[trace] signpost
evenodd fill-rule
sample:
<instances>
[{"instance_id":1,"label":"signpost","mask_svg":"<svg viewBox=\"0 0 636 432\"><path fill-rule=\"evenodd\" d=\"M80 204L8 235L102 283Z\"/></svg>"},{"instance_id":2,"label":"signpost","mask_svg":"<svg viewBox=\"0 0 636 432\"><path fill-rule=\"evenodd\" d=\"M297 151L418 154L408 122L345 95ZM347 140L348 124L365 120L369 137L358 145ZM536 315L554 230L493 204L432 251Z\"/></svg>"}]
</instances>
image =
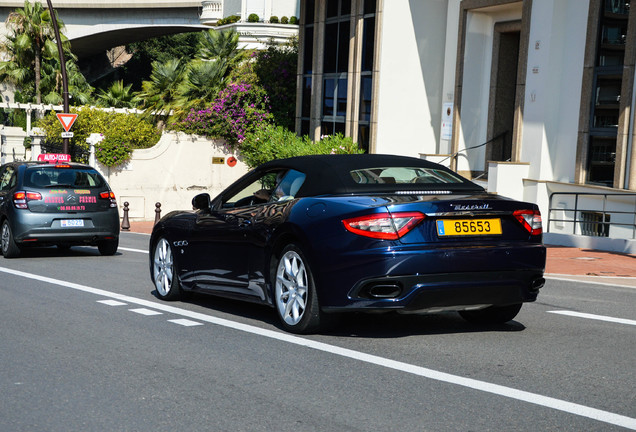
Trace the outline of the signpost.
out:
<instances>
[{"instance_id":1,"label":"signpost","mask_svg":"<svg viewBox=\"0 0 636 432\"><path fill-rule=\"evenodd\" d=\"M62 113L57 113L56 115L61 124L64 129L65 132L69 132L71 128L78 116L78 114Z\"/></svg>"},{"instance_id":2,"label":"signpost","mask_svg":"<svg viewBox=\"0 0 636 432\"><path fill-rule=\"evenodd\" d=\"M57 45L61 69L63 92L63 104L65 113L70 111L69 104L69 100L68 83L64 52L57 22L57 18L52 5L51 0L47 0L48 7L56 38ZM69 142L68 138L63 138L63 153L68 153ZM67 128L65 132L69 132Z\"/></svg>"}]
</instances>

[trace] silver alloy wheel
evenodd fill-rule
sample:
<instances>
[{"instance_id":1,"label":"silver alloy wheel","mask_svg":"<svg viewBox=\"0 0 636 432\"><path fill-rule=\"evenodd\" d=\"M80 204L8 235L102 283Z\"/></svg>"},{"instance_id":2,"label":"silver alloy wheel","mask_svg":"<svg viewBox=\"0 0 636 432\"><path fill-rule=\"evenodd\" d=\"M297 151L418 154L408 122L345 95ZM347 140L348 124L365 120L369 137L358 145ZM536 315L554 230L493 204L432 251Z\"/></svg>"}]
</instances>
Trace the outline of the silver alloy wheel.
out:
<instances>
[{"instance_id":1,"label":"silver alloy wheel","mask_svg":"<svg viewBox=\"0 0 636 432\"><path fill-rule=\"evenodd\" d=\"M281 317L285 323L291 326L296 325L300 322L306 309L308 290L308 280L306 268L300 255L292 250L288 250L281 258L279 262L276 275L275 294L275 299L278 310Z\"/></svg>"},{"instance_id":2,"label":"silver alloy wheel","mask_svg":"<svg viewBox=\"0 0 636 432\"><path fill-rule=\"evenodd\" d=\"M8 250L9 246L10 236L10 229L7 222L6 222L2 224L1 239L1 249L3 253Z\"/></svg>"},{"instance_id":3,"label":"silver alloy wheel","mask_svg":"<svg viewBox=\"0 0 636 432\"><path fill-rule=\"evenodd\" d=\"M158 293L163 297L170 295L173 284L173 254L169 242L162 237L157 244L154 251L153 274L154 283Z\"/></svg>"}]
</instances>

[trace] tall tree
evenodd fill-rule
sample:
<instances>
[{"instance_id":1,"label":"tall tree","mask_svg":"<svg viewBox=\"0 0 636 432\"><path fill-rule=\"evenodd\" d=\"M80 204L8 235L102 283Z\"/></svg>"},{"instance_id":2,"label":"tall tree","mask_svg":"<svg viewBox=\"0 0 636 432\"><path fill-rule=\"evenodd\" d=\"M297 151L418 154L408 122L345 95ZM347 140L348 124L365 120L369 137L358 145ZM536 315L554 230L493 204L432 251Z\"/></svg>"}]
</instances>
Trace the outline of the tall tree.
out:
<instances>
[{"instance_id":1,"label":"tall tree","mask_svg":"<svg viewBox=\"0 0 636 432\"><path fill-rule=\"evenodd\" d=\"M55 36L50 14L39 2L31 3L27 0L23 7L11 12L6 22L8 34L0 46L0 51L6 60L0 62L0 80L5 80L15 85L18 91L16 98L24 102L49 103L58 103L62 100L61 89L60 61L55 41ZM87 103L90 99L90 94L92 90L75 64L77 58L70 52L70 44L67 38L61 33L62 42L65 53L67 69L69 73L69 93L78 103ZM64 25L58 18L57 22L60 29L64 29Z\"/></svg>"},{"instance_id":2,"label":"tall tree","mask_svg":"<svg viewBox=\"0 0 636 432\"><path fill-rule=\"evenodd\" d=\"M199 47L199 51L197 57L204 60L224 60L228 65L230 69L239 63L244 59L246 54L244 50L238 48L239 34L233 29L221 31L215 30L203 31Z\"/></svg>"},{"instance_id":3,"label":"tall tree","mask_svg":"<svg viewBox=\"0 0 636 432\"><path fill-rule=\"evenodd\" d=\"M178 87L182 81L185 68L184 62L178 59L172 59L163 63L156 61L152 63L152 72L149 81L142 82L142 90L139 95L142 100L142 105L148 114L153 112L163 116L168 116L171 110L174 106L174 100L177 94Z\"/></svg>"},{"instance_id":4,"label":"tall tree","mask_svg":"<svg viewBox=\"0 0 636 432\"><path fill-rule=\"evenodd\" d=\"M98 103L101 106L121 108L135 108L141 100L131 91L132 83L124 87L123 80L115 81L107 90L100 90L97 95Z\"/></svg>"},{"instance_id":5,"label":"tall tree","mask_svg":"<svg viewBox=\"0 0 636 432\"><path fill-rule=\"evenodd\" d=\"M23 67L33 66L35 99L36 103L41 103L41 87L40 89L42 60L46 46L46 42L54 39L55 35L49 11L43 8L42 4L38 2L31 3L27 0L25 0L24 7L11 12L8 17L6 23L8 30L12 33L14 49L13 50L14 60ZM63 23L58 20L58 25L61 30L63 27ZM15 82L16 85L20 86L24 82ZM27 78L22 74L22 79ZM19 69L14 66L13 70Z\"/></svg>"},{"instance_id":6,"label":"tall tree","mask_svg":"<svg viewBox=\"0 0 636 432\"><path fill-rule=\"evenodd\" d=\"M186 114L191 109L203 108L207 104L214 100L218 93L225 83L225 78L227 67L225 60L216 60L210 61L194 60L189 63L185 72L183 79L177 89L177 94L175 98L175 110L178 115Z\"/></svg>"}]
</instances>

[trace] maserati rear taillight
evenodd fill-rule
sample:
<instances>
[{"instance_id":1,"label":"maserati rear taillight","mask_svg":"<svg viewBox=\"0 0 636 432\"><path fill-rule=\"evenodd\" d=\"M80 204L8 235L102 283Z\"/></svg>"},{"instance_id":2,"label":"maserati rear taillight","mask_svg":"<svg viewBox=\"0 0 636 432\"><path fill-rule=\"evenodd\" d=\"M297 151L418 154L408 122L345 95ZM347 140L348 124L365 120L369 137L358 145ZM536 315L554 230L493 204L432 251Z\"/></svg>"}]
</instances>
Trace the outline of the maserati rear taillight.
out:
<instances>
[{"instance_id":1,"label":"maserati rear taillight","mask_svg":"<svg viewBox=\"0 0 636 432\"><path fill-rule=\"evenodd\" d=\"M380 213L342 220L344 227L349 231L355 234L378 239L396 240L405 235L425 218L424 214L417 212L400 212L396 213Z\"/></svg>"},{"instance_id":2,"label":"maserati rear taillight","mask_svg":"<svg viewBox=\"0 0 636 432\"><path fill-rule=\"evenodd\" d=\"M523 226L531 235L538 235L542 233L542 220L540 212L537 210L516 210L513 214L514 216Z\"/></svg>"}]
</instances>

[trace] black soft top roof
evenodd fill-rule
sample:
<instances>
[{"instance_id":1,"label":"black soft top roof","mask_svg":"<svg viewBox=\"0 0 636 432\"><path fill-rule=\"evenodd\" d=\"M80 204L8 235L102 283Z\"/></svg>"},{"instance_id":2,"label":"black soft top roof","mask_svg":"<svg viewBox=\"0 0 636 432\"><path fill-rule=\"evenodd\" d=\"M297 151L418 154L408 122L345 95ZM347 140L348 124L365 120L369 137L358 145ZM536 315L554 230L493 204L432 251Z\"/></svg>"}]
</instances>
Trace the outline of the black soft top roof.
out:
<instances>
[{"instance_id":1,"label":"black soft top roof","mask_svg":"<svg viewBox=\"0 0 636 432\"><path fill-rule=\"evenodd\" d=\"M403 156L374 154L347 155L319 155L301 156L271 161L261 165L255 170L263 172L276 168L290 168L305 173L307 177L303 185L296 196L315 196L328 194L371 193L433 191L445 190L450 191L483 191L483 188L441 165L421 159ZM368 168L379 168L381 167L409 167L432 168L448 172L462 179L462 183L444 184L357 184L350 175L350 171Z\"/></svg>"}]
</instances>

